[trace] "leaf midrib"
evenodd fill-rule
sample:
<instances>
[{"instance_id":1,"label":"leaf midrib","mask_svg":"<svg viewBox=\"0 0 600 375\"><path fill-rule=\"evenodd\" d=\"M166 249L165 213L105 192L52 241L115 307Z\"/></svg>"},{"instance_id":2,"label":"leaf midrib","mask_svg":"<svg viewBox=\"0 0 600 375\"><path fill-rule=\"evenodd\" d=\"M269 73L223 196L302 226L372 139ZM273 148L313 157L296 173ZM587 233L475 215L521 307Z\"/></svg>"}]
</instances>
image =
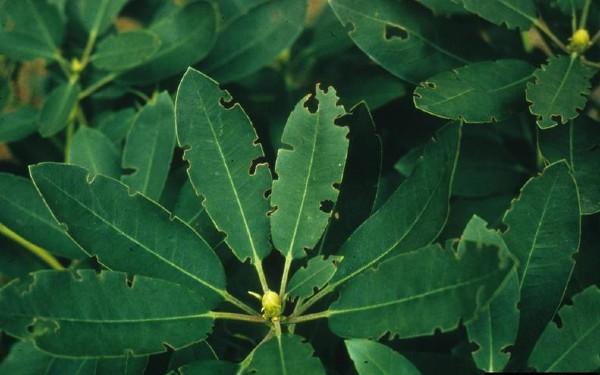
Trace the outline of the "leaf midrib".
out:
<instances>
[{"instance_id":1,"label":"leaf midrib","mask_svg":"<svg viewBox=\"0 0 600 375\"><path fill-rule=\"evenodd\" d=\"M32 317L39 320L56 321L72 323L104 324L123 324L148 323L183 320L207 318L213 319L213 315L209 312L200 314L182 315L151 318L129 319L108 319L104 320L100 319L91 319L54 316L46 316L30 314L16 313L11 313L1 312L0 316L6 316L24 318L30 318Z\"/></svg>"},{"instance_id":2,"label":"leaf midrib","mask_svg":"<svg viewBox=\"0 0 600 375\"><path fill-rule=\"evenodd\" d=\"M578 345L592 332L597 328L600 327L600 321L599 321L589 329L580 337L573 343L569 346L567 350L547 368L544 372L551 372L554 367L555 366L560 363L561 360L566 356Z\"/></svg>"}]
</instances>

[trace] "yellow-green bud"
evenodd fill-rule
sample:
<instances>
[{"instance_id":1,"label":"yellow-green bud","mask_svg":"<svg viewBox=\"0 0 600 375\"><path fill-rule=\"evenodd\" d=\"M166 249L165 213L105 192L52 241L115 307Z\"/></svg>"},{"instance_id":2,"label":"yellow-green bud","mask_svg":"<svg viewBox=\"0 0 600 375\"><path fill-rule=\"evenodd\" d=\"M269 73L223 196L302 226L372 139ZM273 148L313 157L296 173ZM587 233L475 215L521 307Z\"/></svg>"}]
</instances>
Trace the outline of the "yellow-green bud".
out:
<instances>
[{"instance_id":1,"label":"yellow-green bud","mask_svg":"<svg viewBox=\"0 0 600 375\"><path fill-rule=\"evenodd\" d=\"M71 71L75 72L73 73L78 73L82 71L83 69L83 65L77 58L73 58L71 61Z\"/></svg>"},{"instance_id":2,"label":"yellow-green bud","mask_svg":"<svg viewBox=\"0 0 600 375\"><path fill-rule=\"evenodd\" d=\"M574 52L581 54L589 47L590 43L590 37L589 32L585 29L579 29L574 32L570 40L568 47L569 51Z\"/></svg>"},{"instance_id":3,"label":"yellow-green bud","mask_svg":"<svg viewBox=\"0 0 600 375\"><path fill-rule=\"evenodd\" d=\"M263 294L261 302L262 302L262 308L263 316L265 319L280 318L282 305L280 296L275 292L268 290Z\"/></svg>"}]
</instances>

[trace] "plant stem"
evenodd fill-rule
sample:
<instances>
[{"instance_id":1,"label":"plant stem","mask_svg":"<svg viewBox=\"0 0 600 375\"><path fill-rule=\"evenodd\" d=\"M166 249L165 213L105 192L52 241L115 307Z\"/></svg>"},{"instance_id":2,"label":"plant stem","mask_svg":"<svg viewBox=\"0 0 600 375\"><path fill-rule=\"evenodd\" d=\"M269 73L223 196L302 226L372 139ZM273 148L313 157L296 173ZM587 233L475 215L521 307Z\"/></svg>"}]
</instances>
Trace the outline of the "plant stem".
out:
<instances>
[{"instance_id":1,"label":"plant stem","mask_svg":"<svg viewBox=\"0 0 600 375\"><path fill-rule=\"evenodd\" d=\"M600 69L600 62L596 62L588 60L582 57L582 62L587 65L593 67L597 69Z\"/></svg>"},{"instance_id":2,"label":"plant stem","mask_svg":"<svg viewBox=\"0 0 600 375\"><path fill-rule=\"evenodd\" d=\"M244 311L252 315L259 316L260 318L260 314L252 308L229 293L225 291L222 295L226 301L234 305Z\"/></svg>"},{"instance_id":3,"label":"plant stem","mask_svg":"<svg viewBox=\"0 0 600 375\"><path fill-rule=\"evenodd\" d=\"M600 40L600 31L599 29L591 39L590 44L590 46L595 44L596 43Z\"/></svg>"},{"instance_id":4,"label":"plant stem","mask_svg":"<svg viewBox=\"0 0 600 375\"><path fill-rule=\"evenodd\" d=\"M83 68L81 69L85 68L89 61L90 56L96 41L97 35L97 31L98 30L94 29L90 31L82 56L81 61L81 63Z\"/></svg>"},{"instance_id":5,"label":"plant stem","mask_svg":"<svg viewBox=\"0 0 600 375\"><path fill-rule=\"evenodd\" d=\"M257 271L257 272L263 292L269 291L270 290L267 282L265 274L263 269L262 262L260 259L255 259L255 260L254 264Z\"/></svg>"},{"instance_id":6,"label":"plant stem","mask_svg":"<svg viewBox=\"0 0 600 375\"><path fill-rule=\"evenodd\" d=\"M119 75L115 73L112 73L105 76L94 83L85 89L79 94L78 99L81 100L87 97L92 94L96 91L112 81Z\"/></svg>"},{"instance_id":7,"label":"plant stem","mask_svg":"<svg viewBox=\"0 0 600 375\"><path fill-rule=\"evenodd\" d=\"M291 265L293 258L289 252L285 259L285 262L281 281L280 286L280 290L279 294L282 300L282 303L285 304L285 295L289 273Z\"/></svg>"},{"instance_id":8,"label":"plant stem","mask_svg":"<svg viewBox=\"0 0 600 375\"><path fill-rule=\"evenodd\" d=\"M51 254L46 250L30 242L13 231L4 225L0 223L0 233L10 239L19 244L34 254L38 257L53 269L58 270L63 270L64 266Z\"/></svg>"},{"instance_id":9,"label":"plant stem","mask_svg":"<svg viewBox=\"0 0 600 375\"><path fill-rule=\"evenodd\" d=\"M70 118L67 124L65 139L64 158L65 163L69 162L70 153L70 149L73 136L75 123L74 118ZM79 109L75 109L76 111Z\"/></svg>"},{"instance_id":10,"label":"plant stem","mask_svg":"<svg viewBox=\"0 0 600 375\"><path fill-rule=\"evenodd\" d=\"M288 324L295 324L303 322L315 320L320 319L328 318L331 314L329 311L324 311L316 313L310 314L309 314L296 317L291 317L283 323Z\"/></svg>"},{"instance_id":11,"label":"plant stem","mask_svg":"<svg viewBox=\"0 0 600 375\"><path fill-rule=\"evenodd\" d=\"M242 314L226 312L213 311L208 314L215 319L233 320L244 321L255 323L268 323L266 320L259 316Z\"/></svg>"},{"instance_id":12,"label":"plant stem","mask_svg":"<svg viewBox=\"0 0 600 375\"><path fill-rule=\"evenodd\" d=\"M581 29L585 29L586 27L588 17L591 4L591 0L587 0L585 1L580 20L579 28Z\"/></svg>"},{"instance_id":13,"label":"plant stem","mask_svg":"<svg viewBox=\"0 0 600 375\"><path fill-rule=\"evenodd\" d=\"M297 311L290 316L290 319L297 317L312 306L315 303L328 294L332 292L336 288L337 284L330 284L316 294L311 298L309 299L303 304L297 308Z\"/></svg>"},{"instance_id":14,"label":"plant stem","mask_svg":"<svg viewBox=\"0 0 600 375\"><path fill-rule=\"evenodd\" d=\"M236 375L240 375L244 373L246 371L244 371L250 364L252 360L254 353L258 347L259 347L264 343L273 337L274 333L275 332L272 328L265 336L258 345L256 345L250 353L240 362L239 369Z\"/></svg>"},{"instance_id":15,"label":"plant stem","mask_svg":"<svg viewBox=\"0 0 600 375\"><path fill-rule=\"evenodd\" d=\"M567 52L567 48L566 47L560 40L548 27L543 20L537 19L533 20L535 26L550 38L559 48L565 52Z\"/></svg>"}]
</instances>

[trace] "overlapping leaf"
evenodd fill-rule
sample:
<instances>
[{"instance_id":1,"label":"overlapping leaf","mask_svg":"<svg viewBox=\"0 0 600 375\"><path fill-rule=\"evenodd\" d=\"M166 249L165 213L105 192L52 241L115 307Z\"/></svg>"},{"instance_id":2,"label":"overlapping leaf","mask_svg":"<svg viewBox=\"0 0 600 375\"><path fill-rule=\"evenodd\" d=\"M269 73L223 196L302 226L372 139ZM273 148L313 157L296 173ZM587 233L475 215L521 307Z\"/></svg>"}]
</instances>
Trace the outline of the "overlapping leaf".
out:
<instances>
[{"instance_id":1,"label":"overlapping leaf","mask_svg":"<svg viewBox=\"0 0 600 375\"><path fill-rule=\"evenodd\" d=\"M139 30L116 34L105 39L98 44L97 51L92 57L92 62L97 68L109 71L121 71L133 68L141 64L157 52L160 47L161 42L157 35L151 32L144 30Z\"/></svg>"},{"instance_id":2,"label":"overlapping leaf","mask_svg":"<svg viewBox=\"0 0 600 375\"><path fill-rule=\"evenodd\" d=\"M30 172L36 186L58 221L66 225L71 236L91 255L96 255L101 263L111 269L170 280L199 291L205 298L210 308L220 300L225 288L225 275L219 260L207 243L188 226L161 207L139 194L130 195L127 187L118 181L101 175L91 178L86 170L79 167L53 163L43 163L30 167Z\"/></svg>"},{"instance_id":3,"label":"overlapping leaf","mask_svg":"<svg viewBox=\"0 0 600 375\"><path fill-rule=\"evenodd\" d=\"M101 174L118 179L121 173L120 162L120 152L112 142L101 131L88 127L81 127L75 134L70 145L67 162L70 164L78 165L87 169L93 174Z\"/></svg>"},{"instance_id":4,"label":"overlapping leaf","mask_svg":"<svg viewBox=\"0 0 600 375\"><path fill-rule=\"evenodd\" d=\"M65 271L39 271L23 279L17 279L0 290L0 328L14 336L31 340L43 351L56 355L76 358L123 357L131 354L139 355L163 352L166 344L173 348L180 348L204 339L212 327L213 321L207 303L201 294L177 284L163 280L136 275L129 286L125 273L107 271L97 274L92 270L80 270L74 273ZM77 301L77 308L73 308L73 301Z\"/></svg>"},{"instance_id":5,"label":"overlapping leaf","mask_svg":"<svg viewBox=\"0 0 600 375\"><path fill-rule=\"evenodd\" d=\"M537 117L537 125L543 129L550 128L560 124L564 124L569 120L576 118L585 105L591 88L590 80L595 73L593 69L584 65L576 55L569 56L563 55L549 59L547 64L534 71L535 83L528 83L526 93L527 100L531 103L530 112Z\"/></svg>"},{"instance_id":6,"label":"overlapping leaf","mask_svg":"<svg viewBox=\"0 0 600 375\"><path fill-rule=\"evenodd\" d=\"M464 8L497 25L505 25L510 29L520 28L522 30L527 30L534 22L537 16L536 3L532 0L458 0L463 4Z\"/></svg>"},{"instance_id":7,"label":"overlapping leaf","mask_svg":"<svg viewBox=\"0 0 600 375\"><path fill-rule=\"evenodd\" d=\"M128 0L104 0L88 1L70 0L68 5L71 15L78 19L81 24L89 33L93 33L97 35L102 34L112 23L117 17L117 16Z\"/></svg>"},{"instance_id":8,"label":"overlapping leaf","mask_svg":"<svg viewBox=\"0 0 600 375\"><path fill-rule=\"evenodd\" d=\"M363 339L352 339L350 340L345 340L345 345L350 356L359 375L391 375L395 374L412 375L420 375L421 373L414 365L403 356L385 345L374 341Z\"/></svg>"},{"instance_id":9,"label":"overlapping leaf","mask_svg":"<svg viewBox=\"0 0 600 375\"><path fill-rule=\"evenodd\" d=\"M249 119L238 103L227 109L222 102L230 99L229 94L221 89L215 81L203 74L190 68L183 77L177 92L176 109L177 138L180 146L186 148L183 158L189 162L188 174L195 191L204 197L203 205L219 229L227 234L226 242L241 262L250 257L253 261L260 260L270 252L268 211L269 206L264 194L271 186L271 175L265 164L256 164L264 155L256 134Z\"/></svg>"},{"instance_id":10,"label":"overlapping leaf","mask_svg":"<svg viewBox=\"0 0 600 375\"><path fill-rule=\"evenodd\" d=\"M416 88L414 95L414 102L416 107L425 112L447 119L462 120L469 123L483 123L504 120L524 106L524 94L525 82L530 79L533 69L528 63L518 60L499 60L492 62L482 62L469 65L433 76Z\"/></svg>"},{"instance_id":11,"label":"overlapping leaf","mask_svg":"<svg viewBox=\"0 0 600 375\"><path fill-rule=\"evenodd\" d=\"M286 257L297 258L305 256L305 250L313 248L321 236L328 222L339 192L336 186L341 183L348 147L348 128L336 125L336 121L346 113L343 106L338 105L338 98L334 89L330 87L326 92L317 87L315 97L319 105L314 113L305 107L309 97L303 98L296 106L289 117L281 140L286 146L278 152L275 170L278 177L272 184L271 204L275 210L271 215L271 230L274 247ZM330 205L329 210L323 205Z\"/></svg>"},{"instance_id":12,"label":"overlapping leaf","mask_svg":"<svg viewBox=\"0 0 600 375\"><path fill-rule=\"evenodd\" d=\"M30 107L23 107L11 112L0 114L0 142L13 142L24 138L35 132L38 127L37 119L39 115L38 111Z\"/></svg>"},{"instance_id":13,"label":"overlapping leaf","mask_svg":"<svg viewBox=\"0 0 600 375\"><path fill-rule=\"evenodd\" d=\"M287 293L290 297L295 298L297 297L304 298L310 297L314 293L315 289L323 287L331 278L335 272L336 266L334 261L338 259L326 259L321 256L317 256L310 259L305 267L298 269L290 280L289 283Z\"/></svg>"},{"instance_id":14,"label":"overlapping leaf","mask_svg":"<svg viewBox=\"0 0 600 375\"><path fill-rule=\"evenodd\" d=\"M123 153L123 168L135 170L130 174L122 176L122 181L133 189L154 200L158 201L165 185L175 144L174 106L168 92L162 92L145 105L143 109L138 113L128 134Z\"/></svg>"},{"instance_id":15,"label":"overlapping leaf","mask_svg":"<svg viewBox=\"0 0 600 375\"><path fill-rule=\"evenodd\" d=\"M600 350L599 346L600 340L600 291L597 286L591 286L573 297L573 305L564 305L558 313L561 319L560 329L553 321L548 324L537 343L529 360L529 365L541 372L591 372L600 370Z\"/></svg>"},{"instance_id":16,"label":"overlapping leaf","mask_svg":"<svg viewBox=\"0 0 600 375\"><path fill-rule=\"evenodd\" d=\"M413 250L431 243L438 235L445 224L448 213L448 204L454 172L459 151L460 125L450 123L437 133L433 140L427 144L421 158L410 177L394 192L381 208L360 225L344 243L338 253L344 258L332 280L333 284L338 285L375 265L387 256Z\"/></svg>"},{"instance_id":17,"label":"overlapping leaf","mask_svg":"<svg viewBox=\"0 0 600 375\"><path fill-rule=\"evenodd\" d=\"M562 161L550 165L544 170L542 175L529 180L524 186L518 199L514 201L503 220L508 228L503 237L511 253L515 255L519 262L518 270L520 294L520 327L515 354L519 356L526 355L539 335L555 313L562 299L574 266L573 256L578 250L580 238L580 213L577 187L566 162Z\"/></svg>"},{"instance_id":18,"label":"overlapping leaf","mask_svg":"<svg viewBox=\"0 0 600 375\"><path fill-rule=\"evenodd\" d=\"M65 128L77 102L80 89L79 85L74 81L70 81L62 84L53 90L47 98L43 105L39 120L40 124L39 129L39 133L44 137L49 137L56 134Z\"/></svg>"}]
</instances>

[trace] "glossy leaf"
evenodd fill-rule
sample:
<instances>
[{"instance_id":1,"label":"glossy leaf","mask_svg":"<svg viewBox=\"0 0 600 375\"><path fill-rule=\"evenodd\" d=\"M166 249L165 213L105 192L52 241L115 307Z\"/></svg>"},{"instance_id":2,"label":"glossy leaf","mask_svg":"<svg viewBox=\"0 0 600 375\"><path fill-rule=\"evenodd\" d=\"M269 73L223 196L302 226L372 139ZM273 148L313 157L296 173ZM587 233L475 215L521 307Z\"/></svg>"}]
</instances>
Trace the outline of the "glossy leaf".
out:
<instances>
[{"instance_id":1,"label":"glossy leaf","mask_svg":"<svg viewBox=\"0 0 600 375\"><path fill-rule=\"evenodd\" d=\"M531 27L537 17L536 5L534 0L460 0L464 8L497 25L504 25L510 29L520 28L522 30L526 30Z\"/></svg>"},{"instance_id":2,"label":"glossy leaf","mask_svg":"<svg viewBox=\"0 0 600 375\"><path fill-rule=\"evenodd\" d=\"M330 259L326 259L322 256L317 256L310 259L305 267L298 269L293 275L289 282L287 293L291 298L306 298L311 296L315 290L324 286L332 277L336 270L335 262L338 258Z\"/></svg>"},{"instance_id":3,"label":"glossy leaf","mask_svg":"<svg viewBox=\"0 0 600 375\"><path fill-rule=\"evenodd\" d=\"M587 101L591 86L590 80L594 74L594 70L582 64L576 56L561 55L549 59L547 64L534 71L535 83L528 83L526 92L527 100L531 103L530 112L537 117L537 125L543 129L550 128L560 124L564 124L569 120L576 118L584 107Z\"/></svg>"},{"instance_id":4,"label":"glossy leaf","mask_svg":"<svg viewBox=\"0 0 600 375\"><path fill-rule=\"evenodd\" d=\"M562 161L548 166L541 175L530 180L523 186L520 196L515 200L503 219L508 228L504 234L504 239L511 253L515 255L519 262L518 270L520 294L520 330L516 345L520 349L517 354L522 355L528 352L537 338L556 311L562 299L574 265L573 255L578 251L580 236L580 216L577 187L566 162Z\"/></svg>"},{"instance_id":5,"label":"glossy leaf","mask_svg":"<svg viewBox=\"0 0 600 375\"><path fill-rule=\"evenodd\" d=\"M56 134L66 127L70 117L78 100L78 95L80 91L79 85L75 82L70 82L62 84L53 90L47 98L43 105L39 120L40 124L39 129L39 133L44 137L49 137Z\"/></svg>"},{"instance_id":6,"label":"glossy leaf","mask_svg":"<svg viewBox=\"0 0 600 375\"><path fill-rule=\"evenodd\" d=\"M100 131L89 127L82 127L75 133L70 146L69 157L67 162L70 164L78 165L89 170L93 175L101 174L118 179L121 173L120 162L120 154L115 145Z\"/></svg>"},{"instance_id":7,"label":"glossy leaf","mask_svg":"<svg viewBox=\"0 0 600 375\"><path fill-rule=\"evenodd\" d=\"M56 58L64 35L64 25L57 8L53 5L44 0L23 0L15 1L5 0L0 3L0 53L18 60L29 60L39 57L50 59Z\"/></svg>"},{"instance_id":8,"label":"glossy leaf","mask_svg":"<svg viewBox=\"0 0 600 375\"><path fill-rule=\"evenodd\" d=\"M560 126L541 131L539 143L542 154L550 163L563 159L567 160L575 177L580 195L581 212L585 215L589 215L600 212L600 174L596 173L600 168L600 128L596 122L587 116L582 116L577 119L569 122L566 126Z\"/></svg>"},{"instance_id":9,"label":"glossy leaf","mask_svg":"<svg viewBox=\"0 0 600 375\"><path fill-rule=\"evenodd\" d=\"M519 298L519 283L516 271L512 271L506 279L504 285L500 286L497 293L488 306L480 310L475 318L466 324L469 339L477 345L478 349L472 353L474 361L481 370L488 372L497 372L502 371L508 362L510 355L504 351L514 343L517 335L519 320L519 312L517 305ZM481 246L495 245L507 253L508 249L499 231L487 229L487 223L481 218L474 216L467 225L461 237L461 242L460 246L464 246L466 241L474 242Z\"/></svg>"},{"instance_id":10,"label":"glossy leaf","mask_svg":"<svg viewBox=\"0 0 600 375\"><path fill-rule=\"evenodd\" d=\"M156 19L149 25L148 30L158 36L161 42L160 48L150 59L141 66L128 72L119 79L131 83L152 83L174 75L183 71L189 66L195 64L206 56L214 45L216 39L217 19L216 11L213 5L206 1L194 1L185 3L179 3L176 10L162 17Z\"/></svg>"},{"instance_id":11,"label":"glossy leaf","mask_svg":"<svg viewBox=\"0 0 600 375\"><path fill-rule=\"evenodd\" d=\"M175 144L174 106L168 92L162 92L145 105L137 115L128 133L123 153L122 168L134 170L133 172L122 177L122 181L134 190L140 192L153 200L158 201L165 185L170 166Z\"/></svg>"},{"instance_id":12,"label":"glossy leaf","mask_svg":"<svg viewBox=\"0 0 600 375\"><path fill-rule=\"evenodd\" d=\"M39 115L38 111L30 107L23 107L11 112L0 114L0 142L11 142L20 140L30 135L36 131L38 127L37 119Z\"/></svg>"},{"instance_id":13,"label":"glossy leaf","mask_svg":"<svg viewBox=\"0 0 600 375\"><path fill-rule=\"evenodd\" d=\"M114 21L121 10L126 4L128 0L101 0L91 1L69 0L69 5L74 15L89 33L93 33L98 35L103 33Z\"/></svg>"},{"instance_id":14,"label":"glossy leaf","mask_svg":"<svg viewBox=\"0 0 600 375\"><path fill-rule=\"evenodd\" d=\"M239 104L235 104L229 109L222 102L230 100L229 93L221 89L215 81L203 74L190 68L184 76L178 88L176 102L176 116L177 136L179 145L185 148L184 159L190 163L188 174L191 182L198 195L205 197L203 204L218 229L226 233L226 242L240 261L250 258L254 261L260 260L270 252L269 235L269 224L267 214L269 207L264 194L271 187L271 176L265 164L256 163L264 157L262 148L257 141L257 135L249 119Z\"/></svg>"},{"instance_id":15,"label":"glossy leaf","mask_svg":"<svg viewBox=\"0 0 600 375\"><path fill-rule=\"evenodd\" d=\"M590 286L582 292L573 297L573 304L563 306L558 313L561 320L560 329L553 321L548 324L537 343L529 360L529 365L541 372L591 372L600 370L600 360L598 343L600 342L600 291L597 286Z\"/></svg>"},{"instance_id":16,"label":"glossy leaf","mask_svg":"<svg viewBox=\"0 0 600 375\"><path fill-rule=\"evenodd\" d=\"M518 60L499 60L492 62L482 62L469 65L433 76L417 87L414 93L414 103L417 108L430 114L447 119L460 120L469 123L483 123L503 120L518 111L520 107L524 107L523 92L526 81L530 79L533 69L528 63Z\"/></svg>"},{"instance_id":17,"label":"glossy leaf","mask_svg":"<svg viewBox=\"0 0 600 375\"><path fill-rule=\"evenodd\" d=\"M420 375L421 373L412 363L403 356L385 345L374 341L363 339L352 339L350 340L345 340L345 345L350 356L359 375L391 375L395 374L412 375Z\"/></svg>"},{"instance_id":18,"label":"glossy leaf","mask_svg":"<svg viewBox=\"0 0 600 375\"><path fill-rule=\"evenodd\" d=\"M271 205L275 211L270 215L272 239L275 247L285 257L299 258L306 255L305 251L313 248L321 236L328 222L339 193L337 186L341 183L348 149L348 128L337 125L336 121L346 113L344 107L339 105L335 89L331 87L324 92L317 86L315 98L319 106L312 112L306 107L310 96L304 97L295 107L289 117L282 136L283 147L278 151L275 169L278 178L272 182Z\"/></svg>"},{"instance_id":19,"label":"glossy leaf","mask_svg":"<svg viewBox=\"0 0 600 375\"><path fill-rule=\"evenodd\" d=\"M237 17L231 17L219 32L217 43L210 53L202 63L202 71L206 72L220 82L224 83L239 79L252 73L274 60L280 52L289 47L299 35L302 30L306 11L306 2L294 0L272 0L259 5L244 12L239 12Z\"/></svg>"},{"instance_id":20,"label":"glossy leaf","mask_svg":"<svg viewBox=\"0 0 600 375\"><path fill-rule=\"evenodd\" d=\"M394 256L347 282L341 291L339 299L331 305L328 311L330 329L339 336L353 338L378 338L389 332L392 337L409 338L433 334L436 329L445 332L455 329L461 320L466 323L476 316L477 310L488 305L497 290L511 271L515 262L504 252L500 251L496 246L481 246L474 242L459 248L457 253L451 248L443 249L438 245L433 245ZM428 277L423 277L425 271Z\"/></svg>"},{"instance_id":21,"label":"glossy leaf","mask_svg":"<svg viewBox=\"0 0 600 375\"><path fill-rule=\"evenodd\" d=\"M434 20L431 14L411 1L403 0L375 0L367 2L359 0L328 0L340 21L350 29L349 35L359 48L377 63L401 79L412 83L416 83L438 72L446 70L469 63L456 49L456 44L451 42L446 37L452 33L446 33L442 30L451 30L452 26L439 19Z\"/></svg>"},{"instance_id":22,"label":"glossy leaf","mask_svg":"<svg viewBox=\"0 0 600 375\"><path fill-rule=\"evenodd\" d=\"M325 374L325 371L319 359L313 356L313 350L310 344L305 342L300 336L285 334L273 338L257 347L253 355L252 360L248 367L244 369L244 374L255 374L259 375L276 374L299 375L313 374L318 375Z\"/></svg>"},{"instance_id":23,"label":"glossy leaf","mask_svg":"<svg viewBox=\"0 0 600 375\"><path fill-rule=\"evenodd\" d=\"M455 166L458 157L461 128L456 124L449 124L443 128L425 148L422 158L411 175L376 212L358 227L342 246L338 254L344 258L332 280L333 284L338 285L370 268L388 256L417 249L430 243L439 235L446 221L448 213L448 204Z\"/></svg>"},{"instance_id":24,"label":"glossy leaf","mask_svg":"<svg viewBox=\"0 0 600 375\"><path fill-rule=\"evenodd\" d=\"M333 215L319 246L327 253L333 253L359 225L371 215L373 208L381 171L382 156L381 143L380 139L376 133L372 117L366 104L360 103L352 109L350 114L341 119L340 124L350 127L348 155L338 199L333 209Z\"/></svg>"},{"instance_id":25,"label":"glossy leaf","mask_svg":"<svg viewBox=\"0 0 600 375\"><path fill-rule=\"evenodd\" d=\"M93 64L99 69L115 72L126 70L138 66L153 56L160 48L161 42L157 35L151 32L143 30L138 31L124 32L106 38L99 43L96 52L92 57Z\"/></svg>"},{"instance_id":26,"label":"glossy leaf","mask_svg":"<svg viewBox=\"0 0 600 375\"><path fill-rule=\"evenodd\" d=\"M79 167L53 163L43 163L29 168L36 186L57 219L68 227L69 234L90 254L98 257L99 262L111 269L170 280L201 292L211 308L218 302L225 286L224 271L218 259L208 244L188 226L155 203L138 194L130 195L127 187L116 180L100 175L91 179L87 171Z\"/></svg>"},{"instance_id":27,"label":"glossy leaf","mask_svg":"<svg viewBox=\"0 0 600 375\"><path fill-rule=\"evenodd\" d=\"M159 353L165 351L164 343L173 348L180 348L204 339L212 327L213 321L207 304L202 295L180 285L163 280L136 275L129 286L125 273L105 271L98 274L92 270L80 270L75 272L59 271L39 271L24 278L13 281L0 291L0 328L17 337L33 341L38 348L51 354L75 358L124 357L130 354L137 355ZM77 301L77 309L71 308L73 301ZM52 299L45 298L52 292Z\"/></svg>"},{"instance_id":28,"label":"glossy leaf","mask_svg":"<svg viewBox=\"0 0 600 375\"><path fill-rule=\"evenodd\" d=\"M54 254L72 259L80 258L86 256L76 243L71 240L65 231L53 217L40 197L32 183L27 179L6 173L0 173L0 222L22 237Z\"/></svg>"},{"instance_id":29,"label":"glossy leaf","mask_svg":"<svg viewBox=\"0 0 600 375\"><path fill-rule=\"evenodd\" d=\"M55 357L49 355L35 348L33 344L24 341L19 342L12 346L9 354L0 365L0 372L13 375L68 374L111 375L138 375L143 374L148 361L147 357L130 357L110 359L70 359Z\"/></svg>"}]
</instances>

